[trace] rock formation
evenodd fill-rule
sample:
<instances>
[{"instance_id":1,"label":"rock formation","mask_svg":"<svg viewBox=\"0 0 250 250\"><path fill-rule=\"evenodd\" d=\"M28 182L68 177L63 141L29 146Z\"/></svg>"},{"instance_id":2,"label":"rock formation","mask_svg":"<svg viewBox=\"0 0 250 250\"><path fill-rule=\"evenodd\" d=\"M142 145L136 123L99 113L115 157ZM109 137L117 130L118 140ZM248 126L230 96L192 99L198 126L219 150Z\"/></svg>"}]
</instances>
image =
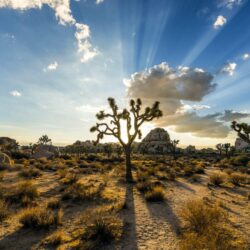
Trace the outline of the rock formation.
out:
<instances>
[{"instance_id":1,"label":"rock formation","mask_svg":"<svg viewBox=\"0 0 250 250\"><path fill-rule=\"evenodd\" d=\"M152 130L151 130L147 136L143 139L139 146L139 152L143 153L156 154L162 154L170 152L170 138L168 132L162 128L156 128Z\"/></svg>"},{"instance_id":2,"label":"rock formation","mask_svg":"<svg viewBox=\"0 0 250 250\"><path fill-rule=\"evenodd\" d=\"M59 156L59 151L58 147L57 147L50 145L45 145L41 144L39 145L35 148L33 156L35 159L44 158L51 159L55 157Z\"/></svg>"},{"instance_id":3,"label":"rock formation","mask_svg":"<svg viewBox=\"0 0 250 250\"><path fill-rule=\"evenodd\" d=\"M12 164L12 162L10 158L7 154L0 152L0 164L3 165L1 164L11 166Z\"/></svg>"}]
</instances>

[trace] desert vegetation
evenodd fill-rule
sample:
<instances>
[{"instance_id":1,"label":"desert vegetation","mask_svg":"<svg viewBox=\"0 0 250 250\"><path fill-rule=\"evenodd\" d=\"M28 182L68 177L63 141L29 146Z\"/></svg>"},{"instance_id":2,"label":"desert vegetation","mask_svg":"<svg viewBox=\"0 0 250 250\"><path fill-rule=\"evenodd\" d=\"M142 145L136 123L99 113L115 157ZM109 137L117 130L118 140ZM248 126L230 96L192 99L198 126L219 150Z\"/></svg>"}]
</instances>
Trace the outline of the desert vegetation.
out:
<instances>
[{"instance_id":1,"label":"desert vegetation","mask_svg":"<svg viewBox=\"0 0 250 250\"><path fill-rule=\"evenodd\" d=\"M179 149L177 140L168 140L169 150L166 154L161 146L156 147L155 153L148 153L133 143L133 138L140 134L139 124L161 116L158 102L140 115L141 101L130 101L131 113L139 119L134 124L137 129L134 135L128 134L128 144L124 143L120 138L119 119L125 119L128 127L132 126L128 110L119 113L114 100L109 98L110 109L114 112L110 114L101 111L97 116L99 120L110 117L116 121L116 127L111 128L105 123L103 132L98 124L90 130L98 132L98 142L106 134L111 133L120 140L120 144L95 144L78 142L60 149L55 149L50 138L44 134L35 145L17 149L15 142L12 147L2 148L4 156L0 166L0 249L33 249L158 249L159 245L164 249L179 249L188 250L195 249L222 250L235 249L240 250L249 249L249 218L250 156L248 152L238 152L230 153L230 145L217 145L213 153L205 153L201 151L184 152ZM234 123L237 133L246 133L245 125L241 128ZM157 134L165 131L157 129Z\"/></svg>"}]
</instances>

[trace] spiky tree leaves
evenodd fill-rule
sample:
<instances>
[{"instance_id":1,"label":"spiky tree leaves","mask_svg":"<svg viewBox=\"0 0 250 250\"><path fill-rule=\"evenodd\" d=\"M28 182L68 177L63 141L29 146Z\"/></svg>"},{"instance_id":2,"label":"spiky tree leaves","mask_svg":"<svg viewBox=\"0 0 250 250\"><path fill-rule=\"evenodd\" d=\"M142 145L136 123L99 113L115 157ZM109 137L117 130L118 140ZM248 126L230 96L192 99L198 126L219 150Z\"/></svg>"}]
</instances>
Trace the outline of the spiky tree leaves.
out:
<instances>
[{"instance_id":1,"label":"spiky tree leaves","mask_svg":"<svg viewBox=\"0 0 250 250\"><path fill-rule=\"evenodd\" d=\"M218 150L220 155L222 155L223 145L220 143L216 145L217 150Z\"/></svg>"},{"instance_id":2,"label":"spiky tree leaves","mask_svg":"<svg viewBox=\"0 0 250 250\"><path fill-rule=\"evenodd\" d=\"M47 145L52 143L52 141L47 135L43 135L39 138L38 143L38 144Z\"/></svg>"},{"instance_id":3,"label":"spiky tree leaves","mask_svg":"<svg viewBox=\"0 0 250 250\"><path fill-rule=\"evenodd\" d=\"M151 107L146 107L142 113L142 103L140 99L135 100L131 99L129 104L130 110L124 109L120 112L114 98L108 98L108 102L111 109L111 113L107 113L104 111L100 111L96 116L98 120L103 122L98 123L90 129L90 132L97 132L97 138L95 143L97 143L106 135L113 136L118 139L119 142L123 148L125 154L126 160L126 177L127 181L132 181L131 162L131 149L133 141L138 137L140 139L142 135L141 131L141 127L144 122L149 122L156 118L162 117L162 112L159 108L159 102L155 102ZM122 139L121 121L126 121L126 131L127 143Z\"/></svg>"},{"instance_id":4,"label":"spiky tree leaves","mask_svg":"<svg viewBox=\"0 0 250 250\"><path fill-rule=\"evenodd\" d=\"M232 129L234 129L237 133L239 137L243 140L248 143L250 143L250 125L249 125L245 123L238 123L235 121L233 121L231 125Z\"/></svg>"}]
</instances>

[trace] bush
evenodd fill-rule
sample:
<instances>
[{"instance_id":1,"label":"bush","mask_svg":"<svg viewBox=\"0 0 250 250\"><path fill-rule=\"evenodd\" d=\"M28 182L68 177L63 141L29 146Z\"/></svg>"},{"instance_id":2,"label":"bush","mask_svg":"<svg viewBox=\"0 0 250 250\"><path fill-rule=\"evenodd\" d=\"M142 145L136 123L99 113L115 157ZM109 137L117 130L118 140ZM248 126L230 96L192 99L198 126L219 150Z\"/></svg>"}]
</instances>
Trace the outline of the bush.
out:
<instances>
[{"instance_id":1,"label":"bush","mask_svg":"<svg viewBox=\"0 0 250 250\"><path fill-rule=\"evenodd\" d=\"M8 211L8 207L4 200L0 199L0 222L1 222L7 217L9 213Z\"/></svg>"},{"instance_id":2,"label":"bush","mask_svg":"<svg viewBox=\"0 0 250 250\"><path fill-rule=\"evenodd\" d=\"M79 174L77 173L67 173L65 177L62 179L61 180L62 183L66 185L71 185L75 183L79 180Z\"/></svg>"},{"instance_id":3,"label":"bush","mask_svg":"<svg viewBox=\"0 0 250 250\"><path fill-rule=\"evenodd\" d=\"M152 190L148 191L145 193L145 197L147 201L154 202L163 201L165 196L165 193L163 188L159 186L155 186L157 187L153 187Z\"/></svg>"},{"instance_id":4,"label":"bush","mask_svg":"<svg viewBox=\"0 0 250 250\"><path fill-rule=\"evenodd\" d=\"M209 206L205 204L202 200L196 200L192 201L189 201L184 208L181 214L185 224L185 231L182 239L180 242L180 249L183 250L215 249L226 250L230 249L239 250L247 249L242 242L238 239L235 240L235 236L234 232L230 229L226 213L218 206Z\"/></svg>"},{"instance_id":5,"label":"bush","mask_svg":"<svg viewBox=\"0 0 250 250\"><path fill-rule=\"evenodd\" d=\"M246 182L246 176L242 174L238 173L232 173L229 177L229 181L236 186L240 186L238 185L242 184Z\"/></svg>"},{"instance_id":6,"label":"bush","mask_svg":"<svg viewBox=\"0 0 250 250\"><path fill-rule=\"evenodd\" d=\"M136 186L139 191L143 193L150 190L151 188L151 182L149 181L144 181L137 183L137 184Z\"/></svg>"},{"instance_id":7,"label":"bush","mask_svg":"<svg viewBox=\"0 0 250 250\"><path fill-rule=\"evenodd\" d=\"M187 176L191 176L193 173L193 168L191 166L188 166L184 167L183 171L184 169L184 175Z\"/></svg>"},{"instance_id":8,"label":"bush","mask_svg":"<svg viewBox=\"0 0 250 250\"><path fill-rule=\"evenodd\" d=\"M23 205L27 205L29 204L39 195L37 189L33 184L31 181L25 181L16 185L11 193L7 195L7 200L10 200L8 201L17 203L21 202L22 204Z\"/></svg>"},{"instance_id":9,"label":"bush","mask_svg":"<svg viewBox=\"0 0 250 250\"><path fill-rule=\"evenodd\" d=\"M36 168L31 167L33 168L27 168L23 170L19 173L19 176L25 178L34 178L38 177L42 175L40 170Z\"/></svg>"},{"instance_id":10,"label":"bush","mask_svg":"<svg viewBox=\"0 0 250 250\"><path fill-rule=\"evenodd\" d=\"M81 236L81 249L101 249L102 246L109 243L113 241L116 241L120 239L123 231L123 222L120 218L115 215L110 214L102 212L98 212L94 214L90 213L84 220L86 225L83 233Z\"/></svg>"},{"instance_id":11,"label":"bush","mask_svg":"<svg viewBox=\"0 0 250 250\"><path fill-rule=\"evenodd\" d=\"M181 213L181 215L186 225L190 230L195 232L199 234L202 234L208 227L212 226L216 223L218 223L225 219L225 213L218 207L210 207L207 205L201 200L196 200L192 201L188 201Z\"/></svg>"},{"instance_id":12,"label":"bush","mask_svg":"<svg viewBox=\"0 0 250 250\"><path fill-rule=\"evenodd\" d=\"M58 230L57 230L50 235L45 239L43 243L46 245L48 245L55 246L55 247L68 241L69 239L69 238L66 234L62 229Z\"/></svg>"},{"instance_id":13,"label":"bush","mask_svg":"<svg viewBox=\"0 0 250 250\"><path fill-rule=\"evenodd\" d=\"M57 209L61 207L61 203L60 199L55 198L51 199L49 202L48 200L47 206L48 208L53 209Z\"/></svg>"},{"instance_id":14,"label":"bush","mask_svg":"<svg viewBox=\"0 0 250 250\"><path fill-rule=\"evenodd\" d=\"M205 172L204 167L200 166L196 166L195 169L195 173L200 174L204 174Z\"/></svg>"},{"instance_id":15,"label":"bush","mask_svg":"<svg viewBox=\"0 0 250 250\"><path fill-rule=\"evenodd\" d=\"M225 178L225 176L221 173L215 173L211 175L210 178L210 183L216 186L220 186L223 182L224 184Z\"/></svg>"},{"instance_id":16,"label":"bush","mask_svg":"<svg viewBox=\"0 0 250 250\"><path fill-rule=\"evenodd\" d=\"M172 181L175 181L176 177L176 173L175 170L171 169L168 173L168 179Z\"/></svg>"},{"instance_id":17,"label":"bush","mask_svg":"<svg viewBox=\"0 0 250 250\"><path fill-rule=\"evenodd\" d=\"M233 164L237 166L241 166L242 165L246 166L249 160L250 160L249 156L243 155L239 155L241 156L238 156L231 158L232 165Z\"/></svg>"},{"instance_id":18,"label":"bush","mask_svg":"<svg viewBox=\"0 0 250 250\"><path fill-rule=\"evenodd\" d=\"M46 228L53 225L57 225L61 224L62 214L62 210L57 211L59 212L53 212L55 211L46 208L36 207L32 207L22 211L19 222L25 227L30 228L35 228L39 229L42 228Z\"/></svg>"}]
</instances>

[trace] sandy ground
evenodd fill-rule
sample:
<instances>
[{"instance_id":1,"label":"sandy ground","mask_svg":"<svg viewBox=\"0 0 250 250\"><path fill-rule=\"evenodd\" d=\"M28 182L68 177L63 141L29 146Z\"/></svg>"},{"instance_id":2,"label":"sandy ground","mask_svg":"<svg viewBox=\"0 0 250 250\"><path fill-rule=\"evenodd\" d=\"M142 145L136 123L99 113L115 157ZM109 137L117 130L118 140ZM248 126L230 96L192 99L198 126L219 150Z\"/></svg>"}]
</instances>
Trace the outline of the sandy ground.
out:
<instances>
[{"instance_id":1,"label":"sandy ground","mask_svg":"<svg viewBox=\"0 0 250 250\"><path fill-rule=\"evenodd\" d=\"M183 206L187 200L202 198L212 202L220 202L229 215L238 236L242 237L250 243L250 208L247 196L250 188L245 187L225 188L227 187L212 188L207 185L209 179L208 175L217 170L217 169L208 168L205 175L200 175L201 179L198 183L193 183L188 180L183 178L179 178L174 182L165 182L166 190L166 201L161 203L148 203L138 191L134 185L124 185L124 183L119 183L113 175L113 181L123 189L127 207L126 209L122 210L121 215L124 219L125 223L125 227L124 234L120 242L114 246L110 246L106 249L112 249L141 250L145 249L156 250L177 250L180 232L181 223L179 214ZM42 230L36 231L22 228L18 221L18 213L14 212L12 216L0 225L0 250L12 250L45 249L38 246L38 243L47 236L51 232ZM51 197L58 196L60 187L57 174L53 172L44 172L43 176L39 177L35 182L41 195L37 202L43 203ZM63 206L64 214L64 228L69 231L75 219L91 204L71 203L66 202ZM16 172L9 172L4 180L4 183L11 186L15 181Z\"/></svg>"}]
</instances>

